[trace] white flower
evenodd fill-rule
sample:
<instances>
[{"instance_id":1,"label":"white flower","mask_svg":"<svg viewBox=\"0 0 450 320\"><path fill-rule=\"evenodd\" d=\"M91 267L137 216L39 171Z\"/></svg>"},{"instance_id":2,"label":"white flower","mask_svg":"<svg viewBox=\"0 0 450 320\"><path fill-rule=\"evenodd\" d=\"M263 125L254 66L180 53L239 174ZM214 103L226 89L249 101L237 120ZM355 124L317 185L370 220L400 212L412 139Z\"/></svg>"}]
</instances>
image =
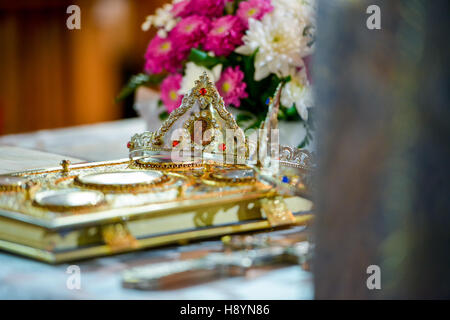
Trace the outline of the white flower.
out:
<instances>
[{"instance_id":1,"label":"white flower","mask_svg":"<svg viewBox=\"0 0 450 320\"><path fill-rule=\"evenodd\" d=\"M258 49L255 58L255 72L254 79L257 81L261 80L273 73L280 77L287 77L291 68L303 66L303 57L307 56L312 53L312 47L308 47L311 38L303 36L303 31L311 22L312 17L307 19L303 16L309 17L312 13L303 13L293 12L294 9L298 10L293 3L299 4L299 8L305 6L297 2L302 0L278 0L273 2L275 8L273 12L265 15L263 19L259 21L252 19L249 20L249 28L243 38L244 44L235 50L238 54L251 55ZM306 8L302 11L306 12Z\"/></svg>"},{"instance_id":2,"label":"white flower","mask_svg":"<svg viewBox=\"0 0 450 320\"><path fill-rule=\"evenodd\" d=\"M272 3L276 11L284 11L285 15L302 21L306 24L315 24L315 20L316 2L315 0L273 0Z\"/></svg>"},{"instance_id":3,"label":"white flower","mask_svg":"<svg viewBox=\"0 0 450 320\"><path fill-rule=\"evenodd\" d=\"M194 87L196 80L205 72L206 72L211 81L214 83L219 80L221 74L222 68L221 64L216 65L212 70L206 68L198 65L192 62L188 62L186 65L184 78L183 77L180 89L178 93L183 95L188 93L190 89Z\"/></svg>"},{"instance_id":4,"label":"white flower","mask_svg":"<svg viewBox=\"0 0 450 320\"><path fill-rule=\"evenodd\" d=\"M153 23L153 17L154 16L150 15L148 16L147 16L144 22L141 26L141 29L144 31L148 31L151 27Z\"/></svg>"},{"instance_id":5,"label":"white flower","mask_svg":"<svg viewBox=\"0 0 450 320\"><path fill-rule=\"evenodd\" d=\"M141 27L143 31L147 31L153 26L159 29L157 34L161 37L166 37L168 32L173 29L177 22L176 18L172 15L171 11L174 5L167 3L162 7L157 9L154 15L147 16L145 21Z\"/></svg>"},{"instance_id":6,"label":"white flower","mask_svg":"<svg viewBox=\"0 0 450 320\"><path fill-rule=\"evenodd\" d=\"M312 39L309 35L304 33L306 27L311 29L313 34L315 29L316 23L316 0L273 0L274 10L277 12L283 12L285 17L285 21L297 20L298 24L300 27L300 33L302 53L302 57L306 56L312 53L314 48L310 44Z\"/></svg>"},{"instance_id":7,"label":"white flower","mask_svg":"<svg viewBox=\"0 0 450 320\"><path fill-rule=\"evenodd\" d=\"M299 72L291 72L291 79L283 88L281 95L281 103L287 107L291 107L295 103L297 111L303 120L308 121L308 108L313 107L314 101L311 87L308 82L306 77L306 73L304 68Z\"/></svg>"}]
</instances>

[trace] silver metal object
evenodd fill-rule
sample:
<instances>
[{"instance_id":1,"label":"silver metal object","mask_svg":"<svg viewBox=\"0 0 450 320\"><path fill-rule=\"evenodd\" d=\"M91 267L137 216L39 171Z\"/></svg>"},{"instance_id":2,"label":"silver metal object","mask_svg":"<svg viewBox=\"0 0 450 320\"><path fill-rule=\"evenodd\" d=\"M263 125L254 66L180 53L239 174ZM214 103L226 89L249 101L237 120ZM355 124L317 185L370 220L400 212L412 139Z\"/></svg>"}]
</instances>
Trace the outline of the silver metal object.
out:
<instances>
[{"instance_id":1,"label":"silver metal object","mask_svg":"<svg viewBox=\"0 0 450 320\"><path fill-rule=\"evenodd\" d=\"M6 191L15 189L19 189L24 187L27 180L27 179L19 177L3 175L0 175L0 191L4 190Z\"/></svg>"},{"instance_id":2,"label":"silver metal object","mask_svg":"<svg viewBox=\"0 0 450 320\"><path fill-rule=\"evenodd\" d=\"M104 202L104 196L102 192L86 190L82 190L75 188L70 189L64 189L58 190L44 191L36 193L34 201L38 206L47 207L51 209L67 209L83 207L90 207L98 205Z\"/></svg>"},{"instance_id":3,"label":"silver metal object","mask_svg":"<svg viewBox=\"0 0 450 320\"><path fill-rule=\"evenodd\" d=\"M224 178L235 179L250 178L254 178L255 176L254 172L253 170L245 169L236 169L234 170L225 170L222 172L218 171L216 175Z\"/></svg>"},{"instance_id":4,"label":"silver metal object","mask_svg":"<svg viewBox=\"0 0 450 320\"><path fill-rule=\"evenodd\" d=\"M154 290L164 288L165 284L173 282L181 283L183 281L206 277L215 278L244 275L247 269L252 267L272 264L277 263L303 263L306 259L308 252L309 245L306 241L292 246L285 247L281 246L264 247L248 250L243 250L228 252L211 253L202 258L180 261L160 263L130 269L125 271L122 276L122 282L124 287L144 290ZM176 281L170 281L170 278L176 279Z\"/></svg>"},{"instance_id":5,"label":"silver metal object","mask_svg":"<svg viewBox=\"0 0 450 320\"><path fill-rule=\"evenodd\" d=\"M78 177L79 181L85 184L94 185L104 186L113 185L126 185L145 184L149 184L153 183L158 180L163 176L163 173L156 171L120 171L118 172L111 172L90 174Z\"/></svg>"}]
</instances>

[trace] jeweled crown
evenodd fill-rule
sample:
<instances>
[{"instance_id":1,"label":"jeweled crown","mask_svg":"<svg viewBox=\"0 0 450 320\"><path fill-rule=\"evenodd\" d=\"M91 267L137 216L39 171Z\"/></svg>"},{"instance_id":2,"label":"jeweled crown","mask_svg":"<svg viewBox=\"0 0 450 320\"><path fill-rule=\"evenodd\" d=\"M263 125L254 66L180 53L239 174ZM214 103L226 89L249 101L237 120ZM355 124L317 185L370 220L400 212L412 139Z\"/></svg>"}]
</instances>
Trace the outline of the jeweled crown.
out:
<instances>
[{"instance_id":1,"label":"jeweled crown","mask_svg":"<svg viewBox=\"0 0 450 320\"><path fill-rule=\"evenodd\" d=\"M248 157L248 148L243 130L239 127L231 113L226 109L223 99L218 92L213 82L212 83L205 72L195 82L194 87L183 98L180 106L174 110L156 131L152 132L147 131L133 136L128 144L130 158L152 155L162 152L171 152L174 148L197 151L211 155L221 155L225 153L230 153L235 156Z\"/></svg>"},{"instance_id":2,"label":"jeweled crown","mask_svg":"<svg viewBox=\"0 0 450 320\"><path fill-rule=\"evenodd\" d=\"M128 144L130 159L140 158L153 158L157 155L165 156L168 151L169 156L164 164L153 162L140 163L138 159L133 163L146 168L177 168L184 167L191 168L203 166L204 160L217 160L221 164L229 162L214 156L232 155L235 164L245 164L257 170L261 169L265 170L274 162L279 164L275 168L279 167L281 171L269 169L269 175L276 176L283 181L290 181L288 176L303 177L293 181L306 181L309 174L314 168L313 156L308 151L281 145L277 141L273 141L271 131L278 128L278 114L283 83L278 86L274 95L269 104L267 116L260 129L256 143L245 136L243 131L237 124L231 113L226 110L223 99L219 94L215 86L204 72L195 82L195 86L183 97L181 105L171 113L158 130L134 135ZM200 151L202 155L200 162L187 159L174 161L171 155L174 150L189 150ZM270 181L275 182L271 177Z\"/></svg>"}]
</instances>

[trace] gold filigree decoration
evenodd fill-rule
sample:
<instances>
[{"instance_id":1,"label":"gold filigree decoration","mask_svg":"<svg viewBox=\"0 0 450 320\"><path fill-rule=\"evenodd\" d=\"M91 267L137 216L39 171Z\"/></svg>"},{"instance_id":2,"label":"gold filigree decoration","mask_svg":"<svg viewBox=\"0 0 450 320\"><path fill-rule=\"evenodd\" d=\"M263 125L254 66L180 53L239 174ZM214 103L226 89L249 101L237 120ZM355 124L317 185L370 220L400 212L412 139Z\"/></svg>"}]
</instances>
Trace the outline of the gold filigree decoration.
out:
<instances>
[{"instance_id":1,"label":"gold filigree decoration","mask_svg":"<svg viewBox=\"0 0 450 320\"><path fill-rule=\"evenodd\" d=\"M306 170L313 170L315 165L314 158L313 154L306 150L288 146L280 146L280 164L286 166L293 167Z\"/></svg>"},{"instance_id":2,"label":"gold filigree decoration","mask_svg":"<svg viewBox=\"0 0 450 320\"><path fill-rule=\"evenodd\" d=\"M82 181L78 175L74 180L74 185L77 186L89 189L96 190L108 193L132 193L147 192L156 187L161 187L170 184L175 181L165 174L160 177L154 181L142 183L126 184L103 184L89 183Z\"/></svg>"},{"instance_id":3,"label":"gold filigree decoration","mask_svg":"<svg viewBox=\"0 0 450 320\"><path fill-rule=\"evenodd\" d=\"M181 126L187 130L192 137L193 123L196 121L203 121L208 129L218 130L221 129L231 129L238 140L243 142L239 150L236 150L235 154L248 155L246 139L243 131L237 124L233 116L225 107L223 99L218 92L213 82L211 82L206 73L203 73L188 94L183 97L180 107L171 112L169 116L155 132L146 132L134 135L128 145L131 159L135 155L141 155L139 151L150 151L154 152L165 151L172 151L167 145L168 140L164 139L168 132L177 121L197 104L199 105L200 111L195 113ZM203 152L214 153L224 153L225 149L219 143L213 134L209 142L202 145ZM225 125L224 128L219 126L217 114ZM189 143L195 148L195 143L190 139ZM176 140L176 145L180 142Z\"/></svg>"}]
</instances>

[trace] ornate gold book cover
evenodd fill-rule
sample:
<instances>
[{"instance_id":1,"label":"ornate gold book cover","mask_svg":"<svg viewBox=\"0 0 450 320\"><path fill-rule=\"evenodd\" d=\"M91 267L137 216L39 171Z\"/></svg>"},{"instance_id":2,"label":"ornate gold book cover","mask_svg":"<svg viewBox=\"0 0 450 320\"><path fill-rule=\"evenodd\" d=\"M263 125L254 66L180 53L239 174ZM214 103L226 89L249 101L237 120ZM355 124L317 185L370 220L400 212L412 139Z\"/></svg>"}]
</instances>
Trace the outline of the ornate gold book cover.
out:
<instances>
[{"instance_id":1,"label":"ornate gold book cover","mask_svg":"<svg viewBox=\"0 0 450 320\"><path fill-rule=\"evenodd\" d=\"M3 190L0 194L0 248L49 262L60 262L114 253L232 233L267 228L278 224L267 221L267 212L262 208L266 199L279 200L271 187L257 181L223 185L212 179L203 177L203 170L176 171L165 173L164 178L147 175L148 171L130 169L130 161L126 159L121 161L72 165L69 172L59 168L19 173L9 177L8 185L3 181ZM296 212L294 223L303 223L309 220L312 203L308 200L296 197L284 199L290 210ZM102 185L104 180L108 183L105 190ZM110 184L115 179L119 179L118 184ZM86 179L91 184L83 184Z\"/></svg>"},{"instance_id":2,"label":"ornate gold book cover","mask_svg":"<svg viewBox=\"0 0 450 320\"><path fill-rule=\"evenodd\" d=\"M183 99L181 106L175 110L157 131L133 135L128 145L130 158L114 161L70 165L70 161L62 161L59 167L17 173L0 177L0 248L45 261L54 263L145 248L154 246L234 233L306 222L311 218L312 202L298 196L307 195L307 176L310 155L291 148L276 146L277 156L265 156L266 152L274 149L273 136L266 133L277 128L276 117L281 87L277 91L258 141L254 143L244 134L226 108L214 85L205 74L198 79L194 88Z\"/></svg>"}]
</instances>

